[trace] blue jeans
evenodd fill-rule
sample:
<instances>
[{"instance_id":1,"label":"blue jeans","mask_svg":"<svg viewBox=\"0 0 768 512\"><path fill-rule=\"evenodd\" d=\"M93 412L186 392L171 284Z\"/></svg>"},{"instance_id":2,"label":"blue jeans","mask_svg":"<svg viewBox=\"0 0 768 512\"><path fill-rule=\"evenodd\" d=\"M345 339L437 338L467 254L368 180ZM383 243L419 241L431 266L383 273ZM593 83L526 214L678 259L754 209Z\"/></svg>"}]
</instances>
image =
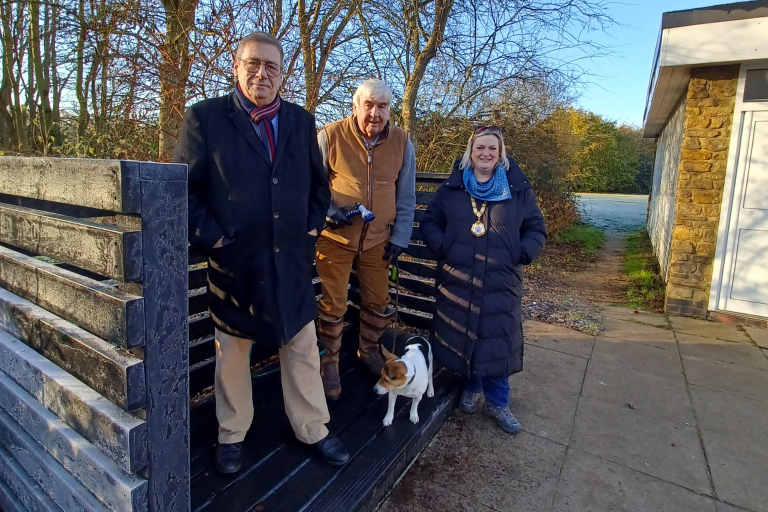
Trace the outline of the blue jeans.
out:
<instances>
[{"instance_id":1,"label":"blue jeans","mask_svg":"<svg viewBox=\"0 0 768 512\"><path fill-rule=\"evenodd\" d=\"M508 403L510 387L509 382L507 377L479 377L475 375L465 382L465 390L475 393L483 393L487 402L492 405L499 407L507 407Z\"/></svg>"}]
</instances>

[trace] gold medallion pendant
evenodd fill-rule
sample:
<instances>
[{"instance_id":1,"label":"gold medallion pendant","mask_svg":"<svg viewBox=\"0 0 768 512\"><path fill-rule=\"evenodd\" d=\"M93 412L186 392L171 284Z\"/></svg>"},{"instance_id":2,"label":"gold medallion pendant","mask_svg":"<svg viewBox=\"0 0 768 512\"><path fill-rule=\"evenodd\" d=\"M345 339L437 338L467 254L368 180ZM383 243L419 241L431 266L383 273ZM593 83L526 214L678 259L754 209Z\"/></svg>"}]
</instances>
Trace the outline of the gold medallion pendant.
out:
<instances>
[{"instance_id":1,"label":"gold medallion pendant","mask_svg":"<svg viewBox=\"0 0 768 512\"><path fill-rule=\"evenodd\" d=\"M487 203L483 202L483 203L479 211L476 205L475 198L471 196L471 200L473 211L477 218L477 220L471 227L471 232L477 237L483 236L486 232L486 229L481 219L486 210Z\"/></svg>"},{"instance_id":2,"label":"gold medallion pendant","mask_svg":"<svg viewBox=\"0 0 768 512\"><path fill-rule=\"evenodd\" d=\"M471 230L473 234L477 237L479 237L485 234L485 227L483 223L479 221L476 221L472 226Z\"/></svg>"}]
</instances>

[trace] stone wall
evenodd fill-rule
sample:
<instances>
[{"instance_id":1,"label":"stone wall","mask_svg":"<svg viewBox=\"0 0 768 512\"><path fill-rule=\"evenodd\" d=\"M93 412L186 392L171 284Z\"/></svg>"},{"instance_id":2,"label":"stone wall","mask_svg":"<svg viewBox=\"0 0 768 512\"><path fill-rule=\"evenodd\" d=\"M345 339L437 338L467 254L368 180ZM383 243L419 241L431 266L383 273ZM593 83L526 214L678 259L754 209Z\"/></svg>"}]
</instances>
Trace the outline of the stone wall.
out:
<instances>
[{"instance_id":1,"label":"stone wall","mask_svg":"<svg viewBox=\"0 0 768 512\"><path fill-rule=\"evenodd\" d=\"M658 260L662 276L666 279L668 273L675 213L678 177L678 172L685 128L686 103L684 98L662 131L657 142L653 181L650 195L648 212L647 229L656 256Z\"/></svg>"},{"instance_id":2,"label":"stone wall","mask_svg":"<svg viewBox=\"0 0 768 512\"><path fill-rule=\"evenodd\" d=\"M680 157L675 214L666 291L666 311L671 314L706 317L716 244L721 202L731 133L739 65L692 69L686 100L685 128Z\"/></svg>"}]
</instances>

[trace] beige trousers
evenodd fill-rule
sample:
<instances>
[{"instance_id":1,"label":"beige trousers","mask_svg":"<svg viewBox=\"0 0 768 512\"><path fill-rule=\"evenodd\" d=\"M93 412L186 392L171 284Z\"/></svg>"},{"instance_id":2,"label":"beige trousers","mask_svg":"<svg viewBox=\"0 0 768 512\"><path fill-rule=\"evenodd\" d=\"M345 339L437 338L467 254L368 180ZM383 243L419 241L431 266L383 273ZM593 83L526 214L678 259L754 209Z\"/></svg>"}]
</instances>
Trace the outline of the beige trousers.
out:
<instances>
[{"instance_id":1,"label":"beige trousers","mask_svg":"<svg viewBox=\"0 0 768 512\"><path fill-rule=\"evenodd\" d=\"M328 431L325 425L330 419L320 374L320 361L314 322L309 322L298 334L279 350L281 378L286 413L297 438L304 443L313 444L327 436ZM254 413L250 367L250 351L252 340L232 336L215 329L216 349L215 387L216 411L219 424L219 444L242 442L251 425Z\"/></svg>"}]
</instances>

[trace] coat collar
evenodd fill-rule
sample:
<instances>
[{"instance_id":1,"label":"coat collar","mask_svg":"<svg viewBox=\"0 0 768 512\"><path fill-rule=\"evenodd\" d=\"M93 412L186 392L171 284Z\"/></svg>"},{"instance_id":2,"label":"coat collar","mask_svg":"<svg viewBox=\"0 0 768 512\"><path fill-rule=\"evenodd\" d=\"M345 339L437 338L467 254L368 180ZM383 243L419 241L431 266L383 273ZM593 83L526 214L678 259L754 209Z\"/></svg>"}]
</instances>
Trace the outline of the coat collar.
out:
<instances>
[{"instance_id":1,"label":"coat collar","mask_svg":"<svg viewBox=\"0 0 768 512\"><path fill-rule=\"evenodd\" d=\"M270 159L268 152L255 130L251 121L246 111L240 104L234 91L228 95L228 107L230 111L230 117L235 125L241 133L256 150L259 155L264 159L267 164L273 165L278 162L287 144L288 137L292 124L290 107L287 102L283 99L278 115L278 140L274 163Z\"/></svg>"},{"instance_id":2,"label":"coat collar","mask_svg":"<svg viewBox=\"0 0 768 512\"><path fill-rule=\"evenodd\" d=\"M517 163L511 156L507 155L510 164L510 168L507 172L507 178L512 192L520 191L530 189L531 185L529 180L522 171ZM463 175L463 169L459 168L460 159L457 159L454 164L454 169L445 183L448 187L458 188L464 186Z\"/></svg>"}]
</instances>

